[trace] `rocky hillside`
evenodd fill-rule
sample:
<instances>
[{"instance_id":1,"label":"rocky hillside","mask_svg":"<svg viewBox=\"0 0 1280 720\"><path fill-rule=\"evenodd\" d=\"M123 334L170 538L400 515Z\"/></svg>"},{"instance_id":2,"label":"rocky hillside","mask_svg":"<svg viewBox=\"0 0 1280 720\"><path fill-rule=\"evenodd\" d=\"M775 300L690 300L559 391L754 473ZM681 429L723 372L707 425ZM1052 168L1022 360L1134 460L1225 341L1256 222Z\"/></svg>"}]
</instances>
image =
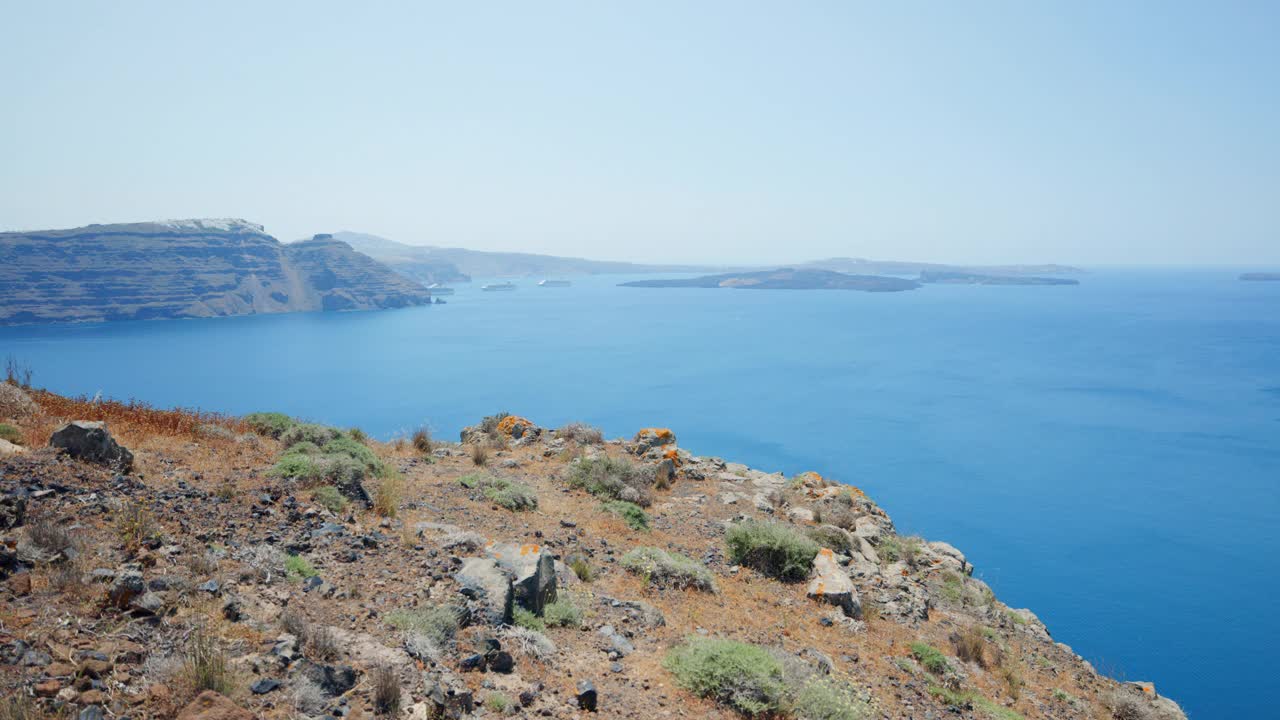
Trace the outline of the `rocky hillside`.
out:
<instances>
[{"instance_id":1,"label":"rocky hillside","mask_svg":"<svg viewBox=\"0 0 1280 720\"><path fill-rule=\"evenodd\" d=\"M0 234L0 324L219 316L318 310L346 310L400 307L431 302L427 290L328 236L286 246L264 232L262 226L239 220L189 220L182 221L90 226L76 229Z\"/></svg>"},{"instance_id":2,"label":"rocky hillside","mask_svg":"<svg viewBox=\"0 0 1280 720\"><path fill-rule=\"evenodd\" d=\"M888 514L858 488L810 472L788 477L689 452L668 429L643 429L627 440L606 441L588 425L547 430L524 418L497 414L464 431L460 442L433 441L425 432L384 445L353 431L303 424L276 413L233 418L106 402L91 403L5 385L0 400L0 584L0 717L263 718L589 718L993 718L1179 719L1183 713L1147 683L1116 683L1057 642L1033 613L1000 603L961 551L945 543L900 536Z\"/></svg>"}]
</instances>

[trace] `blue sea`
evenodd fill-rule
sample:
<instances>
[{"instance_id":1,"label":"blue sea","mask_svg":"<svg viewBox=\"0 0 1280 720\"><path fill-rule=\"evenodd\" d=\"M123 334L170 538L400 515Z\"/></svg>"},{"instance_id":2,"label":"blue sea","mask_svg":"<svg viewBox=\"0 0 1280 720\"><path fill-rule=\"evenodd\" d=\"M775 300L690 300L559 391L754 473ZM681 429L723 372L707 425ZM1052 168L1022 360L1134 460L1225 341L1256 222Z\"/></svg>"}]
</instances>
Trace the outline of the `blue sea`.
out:
<instances>
[{"instance_id":1,"label":"blue sea","mask_svg":"<svg viewBox=\"0 0 1280 720\"><path fill-rule=\"evenodd\" d=\"M963 550L1004 602L1036 611L1054 634L1107 673L1128 679L1149 679L1197 718L1273 716L1273 647L1280 638L1280 532L1280 283L1239 282L1235 270L1105 269L1089 273L1077 287L928 286L906 294L619 288L616 275L577 279L572 288L546 289L524 281L514 293L487 293L465 286L445 305L396 311L0 329L0 355L13 354L34 366L36 383L60 392L104 395L239 413L274 410L389 437L426 423L442 438L496 410L521 413L548 427L581 419L620 437L648 425L670 426L687 449L789 474L810 469L863 487L888 510L902 531L948 541Z\"/></svg>"}]
</instances>

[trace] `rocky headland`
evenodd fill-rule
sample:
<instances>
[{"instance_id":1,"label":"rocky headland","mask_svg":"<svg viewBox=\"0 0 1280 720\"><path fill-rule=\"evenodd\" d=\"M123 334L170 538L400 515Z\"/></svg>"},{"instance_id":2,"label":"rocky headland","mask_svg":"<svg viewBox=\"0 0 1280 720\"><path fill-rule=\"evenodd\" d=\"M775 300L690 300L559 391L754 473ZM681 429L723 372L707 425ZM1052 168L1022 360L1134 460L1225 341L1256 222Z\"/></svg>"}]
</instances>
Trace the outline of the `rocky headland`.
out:
<instances>
[{"instance_id":1,"label":"rocky headland","mask_svg":"<svg viewBox=\"0 0 1280 720\"><path fill-rule=\"evenodd\" d=\"M1175 720L1186 716L1149 683L1117 683L1054 639L1033 612L1004 605L955 546L899 534L887 512L857 487L810 471L790 477L691 452L666 428L646 428L623 440L607 440L593 427L574 423L552 431L522 417L498 413L461 432L460 442L439 441L424 431L388 442L267 412L242 418L64 397L0 382L0 697L0 716L16 718L402 718L537 717L862 719L867 718L1091 718Z\"/></svg>"},{"instance_id":2,"label":"rocky headland","mask_svg":"<svg viewBox=\"0 0 1280 720\"><path fill-rule=\"evenodd\" d=\"M1071 278L1061 278L1024 275L989 275L965 272L939 271L925 271L920 274L919 282L927 284L948 284L993 285L1011 286L1016 285L1080 285L1079 281Z\"/></svg>"},{"instance_id":3,"label":"rocky headland","mask_svg":"<svg viewBox=\"0 0 1280 720\"><path fill-rule=\"evenodd\" d=\"M402 307L430 303L430 293L422 286L325 234L300 243L284 244L264 232L264 227L241 220L183 220L177 221L91 226L66 230L0 233L0 324L213 317L218 316L324 310L358 310Z\"/></svg>"}]
</instances>

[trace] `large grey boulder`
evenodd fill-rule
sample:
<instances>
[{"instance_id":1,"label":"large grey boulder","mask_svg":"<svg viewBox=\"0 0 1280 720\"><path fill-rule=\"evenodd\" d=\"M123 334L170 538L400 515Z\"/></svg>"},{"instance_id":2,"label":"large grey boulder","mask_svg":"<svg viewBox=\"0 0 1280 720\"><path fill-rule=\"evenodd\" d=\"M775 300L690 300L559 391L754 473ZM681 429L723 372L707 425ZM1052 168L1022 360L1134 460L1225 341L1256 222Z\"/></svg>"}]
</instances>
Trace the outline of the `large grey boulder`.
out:
<instances>
[{"instance_id":1,"label":"large grey boulder","mask_svg":"<svg viewBox=\"0 0 1280 720\"><path fill-rule=\"evenodd\" d=\"M73 421L60 426L52 435L49 442L50 446L61 449L74 458L106 465L126 473L132 468L133 454L127 449L119 445L111 436L103 422L87 421Z\"/></svg>"},{"instance_id":2,"label":"large grey boulder","mask_svg":"<svg viewBox=\"0 0 1280 720\"><path fill-rule=\"evenodd\" d=\"M556 599L557 585L554 560L539 544L526 544L500 543L489 547L488 553L503 569L513 576L514 601L537 615L542 615L544 606Z\"/></svg>"},{"instance_id":3,"label":"large grey boulder","mask_svg":"<svg viewBox=\"0 0 1280 720\"><path fill-rule=\"evenodd\" d=\"M807 589L807 594L809 598L839 607L846 617L860 619L862 612L861 603L852 581L846 571L839 563L830 549L822 548L814 560L812 573Z\"/></svg>"},{"instance_id":4,"label":"large grey boulder","mask_svg":"<svg viewBox=\"0 0 1280 720\"><path fill-rule=\"evenodd\" d=\"M513 616L513 587L511 578L491 556L483 558L465 558L462 567L455 576L463 595L476 602L480 610L478 618L491 625L511 624Z\"/></svg>"}]
</instances>

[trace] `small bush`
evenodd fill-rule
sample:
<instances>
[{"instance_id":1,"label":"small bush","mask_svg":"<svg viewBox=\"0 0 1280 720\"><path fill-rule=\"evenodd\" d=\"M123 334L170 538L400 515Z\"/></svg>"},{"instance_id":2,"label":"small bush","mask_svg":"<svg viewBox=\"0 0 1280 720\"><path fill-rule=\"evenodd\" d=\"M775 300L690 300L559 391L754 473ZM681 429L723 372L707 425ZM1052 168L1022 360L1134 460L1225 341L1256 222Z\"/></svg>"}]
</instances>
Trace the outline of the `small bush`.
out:
<instances>
[{"instance_id":1,"label":"small bush","mask_svg":"<svg viewBox=\"0 0 1280 720\"><path fill-rule=\"evenodd\" d=\"M347 431L347 435L353 440L359 443L364 444L368 442L369 438L367 434L359 427L353 427Z\"/></svg>"},{"instance_id":2,"label":"small bush","mask_svg":"<svg viewBox=\"0 0 1280 720\"><path fill-rule=\"evenodd\" d=\"M116 535L124 545L127 552L134 552L144 544L159 538L159 529L150 511L138 501L126 504L117 515L114 522Z\"/></svg>"},{"instance_id":3,"label":"small bush","mask_svg":"<svg viewBox=\"0 0 1280 720\"><path fill-rule=\"evenodd\" d=\"M299 580L317 576L318 572L307 559L299 555L293 554L288 554L285 559L285 568L287 576L292 580Z\"/></svg>"},{"instance_id":4,"label":"small bush","mask_svg":"<svg viewBox=\"0 0 1280 720\"><path fill-rule=\"evenodd\" d=\"M335 634L329 626L320 625L311 627L307 636L305 645L309 653L316 659L324 661L333 661L340 657L341 644Z\"/></svg>"},{"instance_id":5,"label":"small bush","mask_svg":"<svg viewBox=\"0 0 1280 720\"><path fill-rule=\"evenodd\" d=\"M838 682L828 677L811 678L797 693L792 708L795 715L801 720L861 720L871 716L870 707L846 684Z\"/></svg>"},{"instance_id":6,"label":"small bush","mask_svg":"<svg viewBox=\"0 0 1280 720\"><path fill-rule=\"evenodd\" d=\"M568 564L580 581L587 582L591 582L594 578L594 573L588 561L584 556L579 555L569 558Z\"/></svg>"},{"instance_id":7,"label":"small bush","mask_svg":"<svg viewBox=\"0 0 1280 720\"><path fill-rule=\"evenodd\" d=\"M611 500L602 504L600 509L621 517L628 526L636 530L649 531L649 516L640 506L634 503L622 500Z\"/></svg>"},{"instance_id":8,"label":"small bush","mask_svg":"<svg viewBox=\"0 0 1280 720\"><path fill-rule=\"evenodd\" d=\"M280 626L283 631L294 636L298 641L300 645L305 645L306 641L310 634L310 625L305 616L290 606L280 615Z\"/></svg>"},{"instance_id":9,"label":"small bush","mask_svg":"<svg viewBox=\"0 0 1280 720\"><path fill-rule=\"evenodd\" d=\"M911 653L927 671L937 675L947 674L950 670L950 665L943 653L932 646L922 642L914 642L910 646Z\"/></svg>"},{"instance_id":10,"label":"small bush","mask_svg":"<svg viewBox=\"0 0 1280 720\"><path fill-rule=\"evenodd\" d=\"M515 606L513 613L513 622L515 626L540 632L546 630L546 624L544 620L531 611L521 606Z\"/></svg>"},{"instance_id":11,"label":"small bush","mask_svg":"<svg viewBox=\"0 0 1280 720\"><path fill-rule=\"evenodd\" d=\"M196 691L212 690L224 694L229 694L232 689L232 677L228 664L227 656L216 639L200 629L192 634L187 643L184 665L185 675Z\"/></svg>"},{"instance_id":12,"label":"small bush","mask_svg":"<svg viewBox=\"0 0 1280 720\"><path fill-rule=\"evenodd\" d=\"M583 445L597 445L602 444L604 440L603 433L599 428L580 422L571 422L554 431L557 437Z\"/></svg>"},{"instance_id":13,"label":"small bush","mask_svg":"<svg viewBox=\"0 0 1280 720\"><path fill-rule=\"evenodd\" d=\"M485 696L484 705L497 714L505 714L513 707L512 700L502 692L494 691Z\"/></svg>"},{"instance_id":14,"label":"small bush","mask_svg":"<svg viewBox=\"0 0 1280 720\"><path fill-rule=\"evenodd\" d=\"M275 438L280 438L286 432L298 424L296 420L284 414L275 412L257 412L245 416L244 420L252 431L260 435Z\"/></svg>"},{"instance_id":15,"label":"small bush","mask_svg":"<svg viewBox=\"0 0 1280 720\"><path fill-rule=\"evenodd\" d=\"M808 528L804 531L811 539L821 547L830 549L834 552L847 555L852 552L853 546L849 535L839 528L829 525L822 525L817 527Z\"/></svg>"},{"instance_id":16,"label":"small bush","mask_svg":"<svg viewBox=\"0 0 1280 720\"><path fill-rule=\"evenodd\" d=\"M502 638L509 647L513 647L523 655L544 662L550 659L556 652L556 645L538 630L521 627L507 627L502 632Z\"/></svg>"},{"instance_id":17,"label":"small bush","mask_svg":"<svg viewBox=\"0 0 1280 720\"><path fill-rule=\"evenodd\" d=\"M682 588L691 587L712 593L715 589L714 580L709 570L700 563L679 553L666 551L653 547L638 547L628 552L621 558L620 563L623 568L644 578L647 583L660 587L671 587Z\"/></svg>"},{"instance_id":18,"label":"small bush","mask_svg":"<svg viewBox=\"0 0 1280 720\"><path fill-rule=\"evenodd\" d=\"M16 445L25 445L25 439L22 431L18 428L10 424L0 423L0 440L5 440Z\"/></svg>"},{"instance_id":19,"label":"small bush","mask_svg":"<svg viewBox=\"0 0 1280 720\"><path fill-rule=\"evenodd\" d=\"M41 516L28 523L26 529L26 534L28 542L37 549L49 555L57 555L72 549L76 546L76 539L72 533L52 518L47 516Z\"/></svg>"},{"instance_id":20,"label":"small bush","mask_svg":"<svg viewBox=\"0 0 1280 720\"><path fill-rule=\"evenodd\" d=\"M481 490L487 499L504 508L515 511L536 509L538 504L536 492L530 487L509 479L482 472L473 472L462 476L457 480L464 488Z\"/></svg>"},{"instance_id":21,"label":"small bush","mask_svg":"<svg viewBox=\"0 0 1280 720\"><path fill-rule=\"evenodd\" d=\"M913 565L920 552L921 542L919 538L895 536L882 539L876 553L883 559L889 562L895 562L902 561L909 565Z\"/></svg>"},{"instance_id":22,"label":"small bush","mask_svg":"<svg viewBox=\"0 0 1280 720\"><path fill-rule=\"evenodd\" d=\"M387 623L398 629L423 635L438 647L442 647L452 640L460 626L460 610L451 606L429 606L410 610L396 610L386 616Z\"/></svg>"},{"instance_id":23,"label":"small bush","mask_svg":"<svg viewBox=\"0 0 1280 720\"><path fill-rule=\"evenodd\" d=\"M637 465L627 460L603 456L595 458L580 458L569 466L568 484L572 487L584 489L593 494L607 499L628 501L647 508L652 502L652 487L656 472L653 467Z\"/></svg>"},{"instance_id":24,"label":"small bush","mask_svg":"<svg viewBox=\"0 0 1280 720\"><path fill-rule=\"evenodd\" d=\"M319 447L331 441L343 436L343 432L335 428L317 424L307 423L295 423L282 432L279 437L280 441L286 448L290 448L300 443L307 442Z\"/></svg>"},{"instance_id":25,"label":"small bush","mask_svg":"<svg viewBox=\"0 0 1280 720\"><path fill-rule=\"evenodd\" d=\"M513 511L522 511L536 509L538 505L536 492L530 486L504 479L499 479L500 481L491 485L484 490L485 496L497 505Z\"/></svg>"},{"instance_id":26,"label":"small bush","mask_svg":"<svg viewBox=\"0 0 1280 720\"><path fill-rule=\"evenodd\" d=\"M765 716L780 712L783 708L786 688L782 663L765 649L754 645L723 639L693 639L671 650L662 663L675 677L678 684L696 695L714 700L750 717Z\"/></svg>"},{"instance_id":27,"label":"small bush","mask_svg":"<svg viewBox=\"0 0 1280 720\"><path fill-rule=\"evenodd\" d=\"M487 465L489 458L489 451L488 447L479 443L470 445L470 458L475 466L482 467Z\"/></svg>"},{"instance_id":28,"label":"small bush","mask_svg":"<svg viewBox=\"0 0 1280 720\"><path fill-rule=\"evenodd\" d=\"M543 620L548 627L560 627L579 628L582 623L582 612L577 606L566 600L562 599L545 605L543 611Z\"/></svg>"},{"instance_id":29,"label":"small bush","mask_svg":"<svg viewBox=\"0 0 1280 720\"><path fill-rule=\"evenodd\" d=\"M330 485L326 485L315 488L311 493L312 499L318 504L334 513L339 513L343 511L347 505L347 499L340 493L336 487Z\"/></svg>"},{"instance_id":30,"label":"small bush","mask_svg":"<svg viewBox=\"0 0 1280 720\"><path fill-rule=\"evenodd\" d=\"M731 562L756 569L764 574L785 581L797 581L805 579L811 571L813 560L819 549L815 542L791 527L776 523L766 523L749 520L733 526L725 533Z\"/></svg>"},{"instance_id":31,"label":"small bush","mask_svg":"<svg viewBox=\"0 0 1280 720\"><path fill-rule=\"evenodd\" d=\"M383 464L372 449L349 436L341 435L323 444L321 450L326 455L337 455L349 457L363 465L368 473L380 475L383 471Z\"/></svg>"},{"instance_id":32,"label":"small bush","mask_svg":"<svg viewBox=\"0 0 1280 720\"><path fill-rule=\"evenodd\" d=\"M381 665L374 668L371 673L371 682L373 686L373 703L376 714L393 716L399 714L401 703L401 689L399 676L394 667Z\"/></svg>"},{"instance_id":33,"label":"small bush","mask_svg":"<svg viewBox=\"0 0 1280 720\"><path fill-rule=\"evenodd\" d=\"M423 454L428 454L432 452L433 448L433 443L429 429L424 426L416 429L412 435L411 440L413 447L419 452Z\"/></svg>"},{"instance_id":34,"label":"small bush","mask_svg":"<svg viewBox=\"0 0 1280 720\"><path fill-rule=\"evenodd\" d=\"M503 419L508 417L512 414L508 412L499 412L494 415L483 417L480 426L480 430L491 437L498 437L500 434L499 425Z\"/></svg>"}]
</instances>

